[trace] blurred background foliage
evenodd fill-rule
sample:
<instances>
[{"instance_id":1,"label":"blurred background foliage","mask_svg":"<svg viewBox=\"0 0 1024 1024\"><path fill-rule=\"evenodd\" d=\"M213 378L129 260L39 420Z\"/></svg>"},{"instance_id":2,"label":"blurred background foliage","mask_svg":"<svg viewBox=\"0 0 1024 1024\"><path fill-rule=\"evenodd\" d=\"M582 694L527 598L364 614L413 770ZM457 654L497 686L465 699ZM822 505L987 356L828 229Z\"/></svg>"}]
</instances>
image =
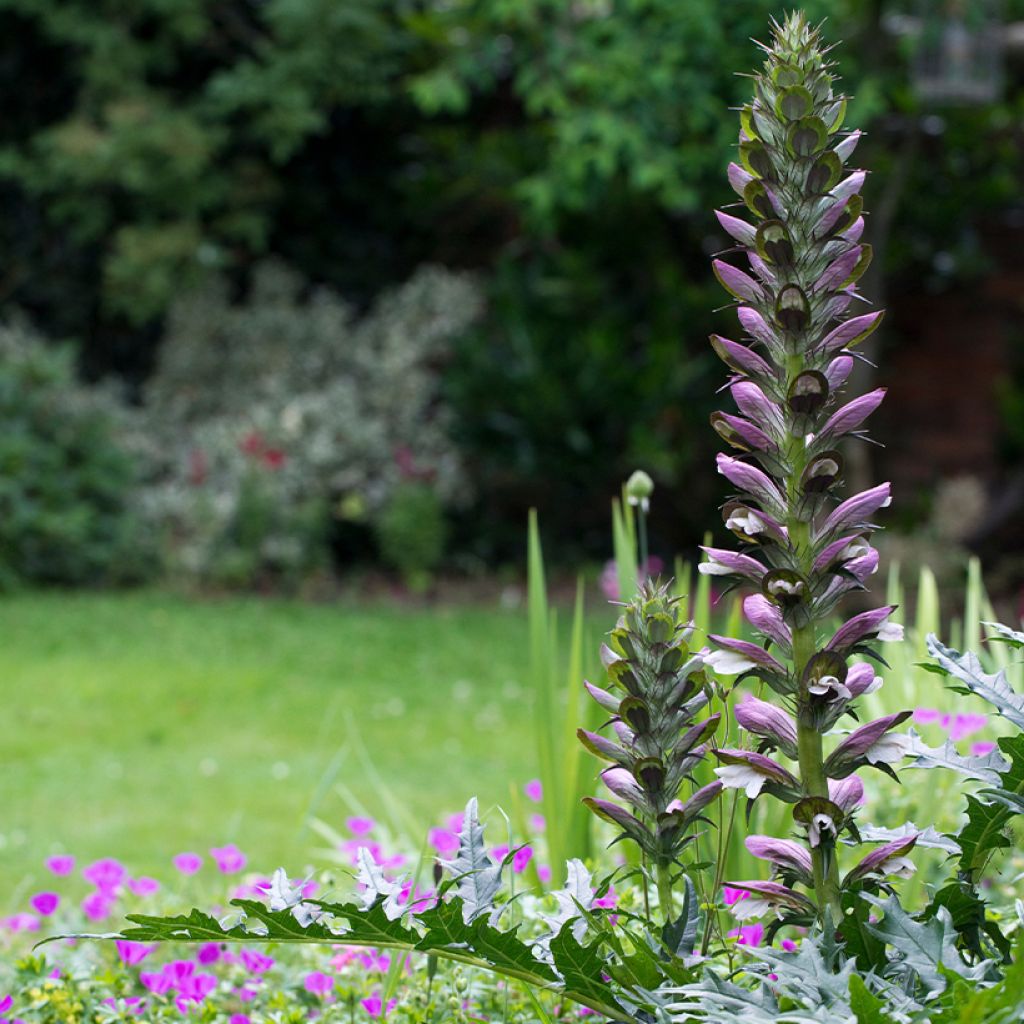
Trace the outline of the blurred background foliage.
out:
<instances>
[{"instance_id":1,"label":"blurred background foliage","mask_svg":"<svg viewBox=\"0 0 1024 1024\"><path fill-rule=\"evenodd\" d=\"M720 488L708 466L715 438L706 425L722 375L709 357L706 335L724 326L707 256L727 245L710 211L731 200L724 177L747 84L733 69L751 66L777 4L759 0L345 0L0 0L0 91L7 114L0 125L0 306L25 313L45 336L75 343L85 379L118 378L131 409L117 409L143 481L175 481L181 501L154 524L160 537L216 507L220 532L203 567L186 560L200 576L251 585L287 565L347 564L381 553L407 576L423 579L425 555L466 567L521 557L526 508L536 505L559 560L605 555L608 500L635 465L649 469L659 486L652 522L654 548L666 554L688 548L711 523ZM1019 59L1009 55L1002 90L981 106L928 105L914 88L914 37L899 26L951 8L949 3L901 4L887 0L807 0L811 18L827 17L852 102L848 122L868 129L858 161L873 170L865 198L879 260L866 289L879 301L976 289L1005 270L1024 220L1020 195L1023 94ZM280 333L302 364L309 338L336 333L330 372L292 384L330 420L330 381L342 388L361 344L373 362L373 323L391 339L388 308L427 263L452 323L417 364L419 419L403 421L401 393L363 403L336 393L335 463L362 459L362 477L340 480L332 460L305 456L313 435L270 436L293 396L284 377L268 393L230 377L232 342L211 323L256 317L267 257L288 268L290 325ZM1022 369L1017 360L999 373L1000 474L1021 465ZM253 430L261 436L260 481L235 467L217 494L195 485L198 452L254 462ZM191 400L214 408L204 420L168 417L158 398L177 351ZM457 467L464 486L435 489L435 508L416 512L441 465ZM380 430L373 458L347 454L364 442L353 424L370 418ZM400 313L396 349L416 346L417 323ZM1024 0L1007 0L1000 15L1007 25L1024 20ZM298 536L298 548L268 542L282 530ZM137 515L155 515L151 486ZM252 352L270 353L273 330ZM392 490L405 505L385 514ZM257 526L238 523L248 504ZM899 329L880 342L899 349ZM336 312L325 328L324 301Z\"/></svg>"}]
</instances>

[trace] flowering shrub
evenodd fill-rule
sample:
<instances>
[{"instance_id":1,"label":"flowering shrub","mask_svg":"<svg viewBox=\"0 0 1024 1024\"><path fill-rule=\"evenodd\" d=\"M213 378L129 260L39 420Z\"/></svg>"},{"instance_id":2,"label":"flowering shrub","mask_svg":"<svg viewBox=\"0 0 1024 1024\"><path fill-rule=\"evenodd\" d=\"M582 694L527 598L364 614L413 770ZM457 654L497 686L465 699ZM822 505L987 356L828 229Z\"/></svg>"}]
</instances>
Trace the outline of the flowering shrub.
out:
<instances>
[{"instance_id":1,"label":"flowering shrub","mask_svg":"<svg viewBox=\"0 0 1024 1024\"><path fill-rule=\"evenodd\" d=\"M1024 1017L1024 902L991 878L1024 809L1024 698L1002 672L987 673L977 657L928 640L934 667L956 690L985 701L1006 724L995 748L957 749L981 723L964 712L947 720L948 742L933 748L904 726L910 707L862 722L857 713L883 683L877 646L901 640L892 605L864 611L835 626L831 619L845 594L865 587L878 562L870 540L875 515L890 502L888 483L838 501L843 458L835 445L856 434L882 394L842 399L856 344L877 325L880 313L848 316L869 251L860 243L862 171L844 171L858 134L840 134L844 108L817 33L796 13L778 27L741 119L740 164L730 166L730 179L758 224L720 213L753 274L717 259L714 272L736 299L747 342L713 338L715 349L735 374L730 387L741 414L715 413L712 424L740 456L719 456L719 469L738 492L723 513L743 549L709 548L702 570L746 589L742 608L758 640L717 633L699 650L670 586L645 579L624 609L601 654L609 683L586 688L609 718L603 727L578 734L588 750L608 764L600 776L611 797L588 798L585 804L615 831L612 849L625 855L597 878L579 859L568 862L565 885L538 903L516 894L516 877L533 859L524 846L489 847L474 798L450 831L432 836L438 859L430 886L365 842L355 841L355 893L313 892L280 869L267 885L237 894L230 914L131 915L122 942L184 941L248 946L269 941L424 953L427 974L440 959L470 965L615 1021L861 1024L1009 1024ZM884 806L864 806L868 772L911 783L911 769L955 772L972 791L954 831L887 819ZM765 801L776 809L776 830L746 834L744 847L765 869L761 877L724 877L725 849ZM921 848L947 853L952 871L917 907L901 898ZM993 625L994 640L1024 652L1024 633ZM319 970L305 977L306 992L323 997L333 985ZM160 984L181 989L188 968L171 966ZM363 1007L370 1013L391 1013L388 990ZM99 892L116 872L106 867L92 873Z\"/></svg>"},{"instance_id":2,"label":"flowering shrub","mask_svg":"<svg viewBox=\"0 0 1024 1024\"><path fill-rule=\"evenodd\" d=\"M261 267L243 301L231 303L224 281L183 297L174 305L156 373L148 384L140 441L152 471L141 500L146 516L163 538L170 568L189 575L237 584L300 576L325 563L331 523L348 518L375 522L404 483L427 485L443 508L458 504L468 493L459 456L448 435L449 413L440 400L438 371L451 340L477 316L481 301L470 279L436 268L422 268L407 284L385 293L361 320L337 295L325 289L307 290L296 276L275 263Z\"/></svg>"}]
</instances>

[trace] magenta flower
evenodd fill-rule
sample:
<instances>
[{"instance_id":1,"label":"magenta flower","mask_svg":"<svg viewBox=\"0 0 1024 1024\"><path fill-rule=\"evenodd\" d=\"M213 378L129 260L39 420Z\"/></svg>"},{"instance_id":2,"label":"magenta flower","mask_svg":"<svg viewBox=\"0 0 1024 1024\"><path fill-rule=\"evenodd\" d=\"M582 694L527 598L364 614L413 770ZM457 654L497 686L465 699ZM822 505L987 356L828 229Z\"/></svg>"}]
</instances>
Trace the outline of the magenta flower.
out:
<instances>
[{"instance_id":1,"label":"magenta flower","mask_svg":"<svg viewBox=\"0 0 1024 1024\"><path fill-rule=\"evenodd\" d=\"M252 950L243 949L240 955L241 962L247 971L253 974L262 974L268 971L273 967L275 962L273 958Z\"/></svg>"},{"instance_id":2,"label":"magenta flower","mask_svg":"<svg viewBox=\"0 0 1024 1024\"><path fill-rule=\"evenodd\" d=\"M457 853L459 845L459 836L454 832L441 828L432 828L428 834L428 840L441 858L450 859Z\"/></svg>"},{"instance_id":3,"label":"magenta flower","mask_svg":"<svg viewBox=\"0 0 1024 1024\"><path fill-rule=\"evenodd\" d=\"M40 915L44 917L48 916L54 913L60 904L60 896L56 893L47 891L38 893L31 898L30 904L35 911Z\"/></svg>"},{"instance_id":4,"label":"magenta flower","mask_svg":"<svg viewBox=\"0 0 1024 1024\"><path fill-rule=\"evenodd\" d=\"M345 824L349 831L355 836L360 837L364 837L371 833L377 826L376 821L369 817L364 817L356 816L347 818Z\"/></svg>"},{"instance_id":5,"label":"magenta flower","mask_svg":"<svg viewBox=\"0 0 1024 1024\"><path fill-rule=\"evenodd\" d=\"M147 944L139 942L124 940L119 940L114 943L119 956L124 964L131 966L137 965L144 960L157 948L155 944Z\"/></svg>"},{"instance_id":6,"label":"magenta flower","mask_svg":"<svg viewBox=\"0 0 1024 1024\"><path fill-rule=\"evenodd\" d=\"M134 895L141 897L146 897L154 894L160 890L160 884L156 879L146 876L142 876L138 878L129 878L127 883L130 890Z\"/></svg>"},{"instance_id":7,"label":"magenta flower","mask_svg":"<svg viewBox=\"0 0 1024 1024\"><path fill-rule=\"evenodd\" d=\"M38 931L40 927L40 920L37 915L26 912L19 912L4 919L3 922L7 929L14 933L33 932Z\"/></svg>"},{"instance_id":8,"label":"magenta flower","mask_svg":"<svg viewBox=\"0 0 1024 1024\"><path fill-rule=\"evenodd\" d=\"M229 1024L251 1024L250 1017L245 1014L235 1013L229 1019Z\"/></svg>"},{"instance_id":9,"label":"magenta flower","mask_svg":"<svg viewBox=\"0 0 1024 1024\"><path fill-rule=\"evenodd\" d=\"M234 843L221 847L211 848L209 852L221 872L227 874L236 873L244 869L248 860L245 855Z\"/></svg>"},{"instance_id":10,"label":"magenta flower","mask_svg":"<svg viewBox=\"0 0 1024 1024\"><path fill-rule=\"evenodd\" d=\"M760 946L764 935L764 927L759 921L751 925L741 926L728 932L727 937L737 938L739 945L755 946Z\"/></svg>"},{"instance_id":11,"label":"magenta flower","mask_svg":"<svg viewBox=\"0 0 1024 1024\"><path fill-rule=\"evenodd\" d=\"M199 963L204 965L214 963L221 959L222 953L221 946L215 942L212 942L201 945L197 951L196 959Z\"/></svg>"},{"instance_id":12,"label":"magenta flower","mask_svg":"<svg viewBox=\"0 0 1024 1024\"><path fill-rule=\"evenodd\" d=\"M525 784L524 788L524 792L528 799L538 804L543 798L543 790L541 781L538 779L533 779Z\"/></svg>"},{"instance_id":13,"label":"magenta flower","mask_svg":"<svg viewBox=\"0 0 1024 1024\"><path fill-rule=\"evenodd\" d=\"M58 855L49 858L45 861L45 865L50 872L57 876L63 877L69 875L74 870L75 864L75 858L70 855Z\"/></svg>"},{"instance_id":14,"label":"magenta flower","mask_svg":"<svg viewBox=\"0 0 1024 1024\"><path fill-rule=\"evenodd\" d=\"M551 881L552 875L552 871L550 866L545 864L541 864L537 866L538 878L542 884L547 884Z\"/></svg>"},{"instance_id":15,"label":"magenta flower","mask_svg":"<svg viewBox=\"0 0 1024 1024\"><path fill-rule=\"evenodd\" d=\"M110 858L105 858L88 865L82 872L84 878L102 892L111 893L124 881L126 874L124 866L117 860Z\"/></svg>"},{"instance_id":16,"label":"magenta flower","mask_svg":"<svg viewBox=\"0 0 1024 1024\"><path fill-rule=\"evenodd\" d=\"M745 890L729 887L731 886L723 886L723 901L726 907L731 907L740 900L749 898L749 893Z\"/></svg>"},{"instance_id":17,"label":"magenta flower","mask_svg":"<svg viewBox=\"0 0 1024 1024\"><path fill-rule=\"evenodd\" d=\"M115 902L112 896L100 890L95 890L84 898L81 903L81 908L86 917L92 921L98 921L105 920L111 913Z\"/></svg>"},{"instance_id":18,"label":"magenta flower","mask_svg":"<svg viewBox=\"0 0 1024 1024\"><path fill-rule=\"evenodd\" d=\"M398 1001L394 999L389 1000L387 1004L386 1012L380 994L376 992L370 996L361 1000L361 1005L370 1017L375 1018L379 1017L385 1012L390 1013Z\"/></svg>"},{"instance_id":19,"label":"magenta flower","mask_svg":"<svg viewBox=\"0 0 1024 1024\"><path fill-rule=\"evenodd\" d=\"M531 832L535 834L540 834L546 831L547 824L545 816L538 813L529 816L528 822L528 826Z\"/></svg>"},{"instance_id":20,"label":"magenta flower","mask_svg":"<svg viewBox=\"0 0 1024 1024\"><path fill-rule=\"evenodd\" d=\"M522 873L526 868L533 856L533 851L529 844L518 849L513 857L512 866L514 873Z\"/></svg>"},{"instance_id":21,"label":"magenta flower","mask_svg":"<svg viewBox=\"0 0 1024 1024\"><path fill-rule=\"evenodd\" d=\"M306 975L304 979L303 984L307 991L319 996L327 996L332 990L336 980L331 976L318 971L314 971Z\"/></svg>"},{"instance_id":22,"label":"magenta flower","mask_svg":"<svg viewBox=\"0 0 1024 1024\"><path fill-rule=\"evenodd\" d=\"M198 872L202 865L202 859L200 855L192 852L186 852L178 854L174 857L172 862L174 867L182 874L187 876L192 875Z\"/></svg>"},{"instance_id":23,"label":"magenta flower","mask_svg":"<svg viewBox=\"0 0 1024 1024\"><path fill-rule=\"evenodd\" d=\"M983 756L991 752L996 749L996 743L992 741L980 741L971 745L971 753L976 756Z\"/></svg>"}]
</instances>

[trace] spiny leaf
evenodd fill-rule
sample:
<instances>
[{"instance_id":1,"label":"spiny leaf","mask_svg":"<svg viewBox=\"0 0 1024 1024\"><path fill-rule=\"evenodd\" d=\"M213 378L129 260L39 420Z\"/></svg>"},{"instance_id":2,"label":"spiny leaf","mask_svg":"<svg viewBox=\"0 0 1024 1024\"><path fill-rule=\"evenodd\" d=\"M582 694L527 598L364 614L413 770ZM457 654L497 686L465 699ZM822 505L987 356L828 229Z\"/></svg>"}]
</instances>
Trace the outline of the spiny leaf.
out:
<instances>
[{"instance_id":1,"label":"spiny leaf","mask_svg":"<svg viewBox=\"0 0 1024 1024\"><path fill-rule=\"evenodd\" d=\"M942 644L934 634L928 634L927 649L942 669L961 682L964 686L953 686L960 692L973 693L992 705L999 713L1019 728L1024 730L1024 695L1017 693L1010 685L1003 670L993 674L984 672L977 655L969 651L962 654Z\"/></svg>"},{"instance_id":2,"label":"spiny leaf","mask_svg":"<svg viewBox=\"0 0 1024 1024\"><path fill-rule=\"evenodd\" d=\"M599 941L585 947L574 937L572 922L567 922L551 941L550 948L555 968L562 979L567 997L580 998L585 1002L592 1000L615 1005L609 994L609 986L602 976L605 970L605 961L599 951Z\"/></svg>"},{"instance_id":3,"label":"spiny leaf","mask_svg":"<svg viewBox=\"0 0 1024 1024\"><path fill-rule=\"evenodd\" d=\"M993 642L999 642L1006 643L1019 648L1024 648L1024 632L1014 630L1004 624L993 622L982 622L984 626L998 635L987 638Z\"/></svg>"},{"instance_id":4,"label":"spiny leaf","mask_svg":"<svg viewBox=\"0 0 1024 1024\"><path fill-rule=\"evenodd\" d=\"M458 878L458 893L461 898L464 917L466 923L491 910L501 886L502 865L493 865L487 853L484 841L484 830L479 820L477 800L474 796L467 804L459 837L459 848L456 858L447 865L452 874Z\"/></svg>"},{"instance_id":5,"label":"spiny leaf","mask_svg":"<svg viewBox=\"0 0 1024 1024\"><path fill-rule=\"evenodd\" d=\"M963 776L990 784L997 782L999 773L1007 768L1007 763L996 750L986 754L965 756L958 751L952 740L947 739L943 746L933 748L926 745L914 729L909 729L908 734L911 744L906 756L915 758L914 762L906 766L911 769L921 769L942 768L953 771Z\"/></svg>"}]
</instances>

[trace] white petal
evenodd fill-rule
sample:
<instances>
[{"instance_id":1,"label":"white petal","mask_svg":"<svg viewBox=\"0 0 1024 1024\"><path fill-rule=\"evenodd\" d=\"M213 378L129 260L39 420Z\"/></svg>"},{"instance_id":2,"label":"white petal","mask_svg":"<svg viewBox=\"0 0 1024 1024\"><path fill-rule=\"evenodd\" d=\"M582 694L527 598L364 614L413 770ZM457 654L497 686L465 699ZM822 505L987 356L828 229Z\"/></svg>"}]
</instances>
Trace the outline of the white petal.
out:
<instances>
[{"instance_id":1,"label":"white petal","mask_svg":"<svg viewBox=\"0 0 1024 1024\"><path fill-rule=\"evenodd\" d=\"M716 650L704 657L704 663L710 667L719 675L735 675L757 667L756 663L736 652L725 650Z\"/></svg>"}]
</instances>

